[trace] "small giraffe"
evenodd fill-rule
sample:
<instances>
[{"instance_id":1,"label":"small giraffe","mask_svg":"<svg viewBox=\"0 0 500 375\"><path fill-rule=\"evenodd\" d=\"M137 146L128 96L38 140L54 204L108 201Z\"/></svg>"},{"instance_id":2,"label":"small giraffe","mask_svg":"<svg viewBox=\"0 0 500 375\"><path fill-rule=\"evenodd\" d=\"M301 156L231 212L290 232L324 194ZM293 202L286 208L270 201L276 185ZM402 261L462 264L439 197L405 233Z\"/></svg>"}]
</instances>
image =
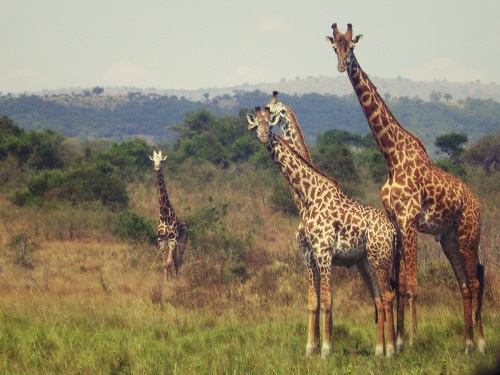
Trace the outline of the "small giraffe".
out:
<instances>
[{"instance_id":1,"label":"small giraffe","mask_svg":"<svg viewBox=\"0 0 500 375\"><path fill-rule=\"evenodd\" d=\"M154 167L156 171L158 184L158 198L160 207L159 214L159 224L157 228L158 242L159 248L161 252L163 260L163 266L165 273L165 278L167 281L173 277L172 265L174 267L176 276L178 276L179 269L183 262L183 258L187 245L188 240L186 223L177 216L169 199L166 188L161 163L162 161L166 160L166 156L162 156L162 151L157 152L155 150L153 154L150 158L154 163Z\"/></svg>"},{"instance_id":2,"label":"small giraffe","mask_svg":"<svg viewBox=\"0 0 500 375\"><path fill-rule=\"evenodd\" d=\"M400 285L398 289L397 307L398 323L397 346L399 350L403 348L404 327L404 307L407 297L410 305L411 317L410 344L415 335L417 329L416 306L418 284L417 279L417 231L435 236L451 264L459 285L463 301L465 329L466 354L474 349L473 327L472 316L476 322L479 351L484 352L486 348L482 326L481 312L484 287L484 268L480 263L478 253L480 238L480 205L467 185L458 178L439 169L430 159L422 142L411 133L400 125L379 94L375 86L361 68L353 52L355 45L361 40L362 34L353 38L352 25L348 24L347 32L343 34L338 30L337 25L332 24L333 37L327 35L327 40L338 56L338 69L340 73L346 70L372 132L385 159L388 170L388 178L381 191L381 197L387 213L397 223L402 239L406 261L405 272L401 266ZM403 273L406 273L406 280L402 281Z\"/></svg>"},{"instance_id":3,"label":"small giraffe","mask_svg":"<svg viewBox=\"0 0 500 375\"><path fill-rule=\"evenodd\" d=\"M301 201L305 211L297 238L303 243L299 244L308 272L309 289L308 294L309 326L306 355L311 355L319 350L319 330L320 308L323 312L323 339L321 354L324 359L332 352L332 305L331 276L332 266L351 266L356 264L361 275L368 287L376 309L377 331L376 356L384 353L390 357L394 352L393 304L395 296L390 281L396 256L396 230L388 218L382 212L352 200L345 195L335 181L319 171L302 157L282 138L271 131L271 126L277 125L278 117L271 120L269 106L262 110L257 106L255 116L248 114L249 130L256 129L257 137L263 142L271 156Z\"/></svg>"}]
</instances>

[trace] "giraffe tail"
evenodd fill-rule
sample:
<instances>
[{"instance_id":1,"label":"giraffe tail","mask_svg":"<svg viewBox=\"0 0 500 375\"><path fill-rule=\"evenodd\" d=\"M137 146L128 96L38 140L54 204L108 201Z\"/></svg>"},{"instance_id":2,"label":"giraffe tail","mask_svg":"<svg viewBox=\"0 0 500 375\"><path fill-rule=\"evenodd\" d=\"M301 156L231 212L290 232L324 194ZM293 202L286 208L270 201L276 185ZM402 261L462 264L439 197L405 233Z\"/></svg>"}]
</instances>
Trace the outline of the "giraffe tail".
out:
<instances>
[{"instance_id":1,"label":"giraffe tail","mask_svg":"<svg viewBox=\"0 0 500 375\"><path fill-rule=\"evenodd\" d=\"M394 255L393 260L392 277L390 281L393 290L395 290L400 281L399 278L399 274L398 270L400 266L400 260L402 260L402 263L405 264L405 253L399 228L395 225L396 230L396 234L394 235L393 242L393 249Z\"/></svg>"},{"instance_id":2,"label":"giraffe tail","mask_svg":"<svg viewBox=\"0 0 500 375\"><path fill-rule=\"evenodd\" d=\"M477 275L479 283L479 284L478 307L475 318L477 322L477 320L480 315L480 313L482 309L482 301L484 292L485 276L484 266L478 262L477 267Z\"/></svg>"}]
</instances>

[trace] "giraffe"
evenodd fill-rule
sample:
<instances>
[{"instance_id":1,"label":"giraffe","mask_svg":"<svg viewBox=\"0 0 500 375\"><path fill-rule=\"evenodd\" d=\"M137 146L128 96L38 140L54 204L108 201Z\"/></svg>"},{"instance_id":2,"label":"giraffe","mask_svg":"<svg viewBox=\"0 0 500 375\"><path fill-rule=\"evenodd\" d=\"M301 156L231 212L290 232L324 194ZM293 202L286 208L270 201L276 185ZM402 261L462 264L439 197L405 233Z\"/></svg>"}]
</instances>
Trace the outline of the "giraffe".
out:
<instances>
[{"instance_id":1,"label":"giraffe","mask_svg":"<svg viewBox=\"0 0 500 375\"><path fill-rule=\"evenodd\" d=\"M150 158L154 162L154 166L157 175L158 189L158 198L160 207L159 214L159 223L157 229L158 243L163 259L163 266L165 274L165 278L167 281L172 278L173 274L172 265L177 277L179 269L183 262L183 256L186 249L188 240L186 223L177 216L169 199L166 188L161 163L162 161L166 160L166 156L163 156L161 151L157 152L155 150Z\"/></svg>"},{"instance_id":2,"label":"giraffe","mask_svg":"<svg viewBox=\"0 0 500 375\"><path fill-rule=\"evenodd\" d=\"M308 339L306 349L307 356L319 351L320 321L320 308L323 312L323 340L320 354L324 358L328 357L332 349L332 305L331 276L332 266L348 266L356 265L370 292L375 306L377 326L376 356L384 354L391 356L394 352L393 304L395 294L391 286L391 279L395 258L397 232L385 213L352 200L345 195L336 181L325 175L308 162L282 138L271 131L271 126L276 125L279 119L275 117L271 120L269 107L263 109L256 107L256 116L247 113L248 129L255 130L259 139L266 147L271 156L301 201L306 213L302 218L298 236L303 257L308 270L308 304L309 318Z\"/></svg>"},{"instance_id":3,"label":"giraffe","mask_svg":"<svg viewBox=\"0 0 500 375\"><path fill-rule=\"evenodd\" d=\"M480 263L478 253L480 238L480 210L479 203L467 185L461 180L437 167L429 157L422 142L410 132L401 126L389 109L368 76L361 68L353 52L355 45L361 40L362 34L353 38L352 24L348 24L347 32L343 34L338 30L337 25L332 24L333 37L327 35L327 41L333 48L338 57L338 72L346 71L360 103L373 135L384 157L388 171L388 178L381 190L381 198L387 212L399 229L405 254L405 272L401 266L400 286L397 291L397 350L403 350L405 301L409 301L411 317L410 344L416 335L417 329L416 303L418 289L417 274L417 231L433 235L440 244L452 267L459 285L463 301L465 332L466 354L474 349L474 338L472 317L475 317L479 350L484 353L486 346L483 334L481 314L484 285L484 268ZM403 272L406 276L403 282Z\"/></svg>"}]
</instances>

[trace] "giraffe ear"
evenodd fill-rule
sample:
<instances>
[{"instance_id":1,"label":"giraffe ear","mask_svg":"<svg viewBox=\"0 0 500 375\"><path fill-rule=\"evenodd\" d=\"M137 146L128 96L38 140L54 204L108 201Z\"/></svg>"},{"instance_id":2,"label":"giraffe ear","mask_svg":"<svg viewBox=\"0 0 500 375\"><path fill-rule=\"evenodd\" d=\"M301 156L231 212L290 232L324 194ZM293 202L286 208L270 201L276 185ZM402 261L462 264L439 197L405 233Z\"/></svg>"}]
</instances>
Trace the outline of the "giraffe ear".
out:
<instances>
[{"instance_id":1,"label":"giraffe ear","mask_svg":"<svg viewBox=\"0 0 500 375\"><path fill-rule=\"evenodd\" d=\"M326 39L327 43L331 45L332 44L336 41L335 40L332 36L326 36Z\"/></svg>"},{"instance_id":2,"label":"giraffe ear","mask_svg":"<svg viewBox=\"0 0 500 375\"><path fill-rule=\"evenodd\" d=\"M257 126L255 123L255 118L252 114L248 113L246 115L248 123L249 123L248 128L248 130L251 130Z\"/></svg>"},{"instance_id":3,"label":"giraffe ear","mask_svg":"<svg viewBox=\"0 0 500 375\"><path fill-rule=\"evenodd\" d=\"M151 156L149 156L150 160L154 161L153 157Z\"/></svg>"},{"instance_id":4,"label":"giraffe ear","mask_svg":"<svg viewBox=\"0 0 500 375\"><path fill-rule=\"evenodd\" d=\"M358 35L351 41L355 44L353 45L356 45L361 42L361 41L363 37L363 35L361 34L359 35Z\"/></svg>"},{"instance_id":5,"label":"giraffe ear","mask_svg":"<svg viewBox=\"0 0 500 375\"><path fill-rule=\"evenodd\" d=\"M270 126L274 126L278 124L279 121L281 116L281 112L278 114L272 115L272 118L270 120Z\"/></svg>"}]
</instances>

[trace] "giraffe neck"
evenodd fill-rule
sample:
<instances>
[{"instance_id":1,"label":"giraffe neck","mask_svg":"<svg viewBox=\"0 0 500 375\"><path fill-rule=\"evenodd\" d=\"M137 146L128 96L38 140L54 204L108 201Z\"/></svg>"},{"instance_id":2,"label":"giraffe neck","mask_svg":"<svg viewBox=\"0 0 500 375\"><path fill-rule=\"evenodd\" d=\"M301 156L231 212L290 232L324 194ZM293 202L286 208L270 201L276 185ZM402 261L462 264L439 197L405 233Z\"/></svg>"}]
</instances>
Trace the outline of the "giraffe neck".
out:
<instances>
[{"instance_id":1,"label":"giraffe neck","mask_svg":"<svg viewBox=\"0 0 500 375\"><path fill-rule=\"evenodd\" d=\"M307 162L304 158L281 137L272 132L266 145L271 157L278 166L280 170L289 183L291 188L297 195L306 210L318 203L316 199L321 192L320 185L324 186L328 185L329 191L334 193L335 197L330 198L348 199L340 188L337 182L318 170L311 164Z\"/></svg>"},{"instance_id":2,"label":"giraffe neck","mask_svg":"<svg viewBox=\"0 0 500 375\"><path fill-rule=\"evenodd\" d=\"M287 111L286 115L279 125L282 132L283 138L308 162L312 165L312 160L308 149L301 129L299 125L295 115L289 106L285 106Z\"/></svg>"},{"instance_id":3,"label":"giraffe neck","mask_svg":"<svg viewBox=\"0 0 500 375\"><path fill-rule=\"evenodd\" d=\"M173 221L176 217L175 212L171 203L169 199L162 170L161 166L157 171L158 189L158 196L160 208L159 217L159 221L162 223L169 223Z\"/></svg>"},{"instance_id":4,"label":"giraffe neck","mask_svg":"<svg viewBox=\"0 0 500 375\"><path fill-rule=\"evenodd\" d=\"M401 153L402 150L409 151L414 155L423 155L428 158L425 147L418 138L402 127L392 113L365 72L362 69L353 54L350 62L347 67L347 72L352 85L360 103L371 130L382 153L385 158L388 169L391 170L402 162Z\"/></svg>"}]
</instances>

